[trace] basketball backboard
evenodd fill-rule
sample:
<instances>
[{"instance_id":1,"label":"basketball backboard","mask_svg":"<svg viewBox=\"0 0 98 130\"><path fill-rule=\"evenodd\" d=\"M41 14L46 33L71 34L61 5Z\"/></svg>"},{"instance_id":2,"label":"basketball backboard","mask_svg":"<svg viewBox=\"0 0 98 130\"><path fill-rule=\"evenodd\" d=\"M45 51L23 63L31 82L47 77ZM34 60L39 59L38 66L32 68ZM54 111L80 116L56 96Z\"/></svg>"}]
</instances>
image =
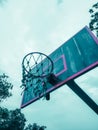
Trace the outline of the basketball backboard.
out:
<instances>
[{"instance_id":1,"label":"basketball backboard","mask_svg":"<svg viewBox=\"0 0 98 130\"><path fill-rule=\"evenodd\" d=\"M50 75L49 80L48 79L46 86L47 86L46 91L45 93L49 93L55 90L65 84L69 81L76 78L90 70L98 66L98 42L97 38L93 35L89 28L86 26L71 38L49 55L49 57L53 62L53 68L52 74L53 74L52 79ZM32 82L30 79L26 84L26 89L24 92L22 101L21 106L21 108L23 108L28 105L35 101L44 96L44 93L41 91L43 83L40 84L38 89L41 93L42 92L39 97L39 93L34 94L34 87L35 89L39 86L36 86L36 84L32 84ZM43 70L45 71L51 64L50 63L44 67ZM34 82L36 83L38 79L36 78ZM44 59L43 62L46 62L46 59ZM30 71L35 70L35 66L34 68ZM39 67L40 65L40 61L38 66ZM43 78L44 80L44 75ZM36 71L35 73L37 73Z\"/></svg>"}]
</instances>

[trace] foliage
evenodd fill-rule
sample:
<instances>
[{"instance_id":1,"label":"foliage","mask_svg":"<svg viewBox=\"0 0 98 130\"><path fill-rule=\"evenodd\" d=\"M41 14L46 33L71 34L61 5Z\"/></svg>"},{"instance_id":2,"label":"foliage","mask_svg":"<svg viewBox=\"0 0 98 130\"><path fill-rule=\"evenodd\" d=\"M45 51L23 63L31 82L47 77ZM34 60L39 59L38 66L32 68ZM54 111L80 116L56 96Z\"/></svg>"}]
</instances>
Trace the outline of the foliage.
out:
<instances>
[{"instance_id":1,"label":"foliage","mask_svg":"<svg viewBox=\"0 0 98 130\"><path fill-rule=\"evenodd\" d=\"M35 122L33 125L29 124L28 126L25 126L26 121L25 117L23 113L22 114L20 109L10 110L6 109L8 108L4 108L0 107L0 130L43 130L47 127L43 126L38 126ZM9 84L8 78L9 78L7 75L3 74L1 75L0 76L0 102L7 98L8 97L12 96L11 92L9 91L12 90L13 86L10 82Z\"/></svg>"},{"instance_id":2,"label":"foliage","mask_svg":"<svg viewBox=\"0 0 98 130\"><path fill-rule=\"evenodd\" d=\"M89 12L91 16L91 20L90 21L89 26L91 30L92 31L96 32L96 36L98 37L98 1L97 3L93 5L91 9L89 9Z\"/></svg>"},{"instance_id":3,"label":"foliage","mask_svg":"<svg viewBox=\"0 0 98 130\"><path fill-rule=\"evenodd\" d=\"M25 125L26 120L24 114L22 114L20 109L10 110L10 111L6 108L1 108L0 106L0 130L23 130Z\"/></svg>"},{"instance_id":4,"label":"foliage","mask_svg":"<svg viewBox=\"0 0 98 130\"><path fill-rule=\"evenodd\" d=\"M8 82L8 78L9 78L7 75L3 74L1 75L0 76L0 102L8 97L9 97L13 94L9 91L12 90L13 86L12 84Z\"/></svg>"},{"instance_id":5,"label":"foliage","mask_svg":"<svg viewBox=\"0 0 98 130\"><path fill-rule=\"evenodd\" d=\"M10 110L6 109L8 108L4 108L0 107L0 130L43 130L47 127L45 126L40 126L35 123L33 125L29 124L29 125L25 127L26 119L23 113L22 114L20 109Z\"/></svg>"},{"instance_id":6,"label":"foliage","mask_svg":"<svg viewBox=\"0 0 98 130\"><path fill-rule=\"evenodd\" d=\"M33 125L29 124L24 130L43 130L47 127L45 126L40 126L35 123Z\"/></svg>"}]
</instances>

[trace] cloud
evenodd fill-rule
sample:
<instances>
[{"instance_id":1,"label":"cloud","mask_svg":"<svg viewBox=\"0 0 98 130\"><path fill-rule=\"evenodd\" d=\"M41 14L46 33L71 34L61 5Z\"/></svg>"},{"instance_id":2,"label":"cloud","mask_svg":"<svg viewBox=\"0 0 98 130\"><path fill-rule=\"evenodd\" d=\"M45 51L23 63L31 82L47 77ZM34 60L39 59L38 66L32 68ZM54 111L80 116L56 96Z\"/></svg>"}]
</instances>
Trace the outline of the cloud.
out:
<instances>
[{"instance_id":1,"label":"cloud","mask_svg":"<svg viewBox=\"0 0 98 130\"><path fill-rule=\"evenodd\" d=\"M22 97L20 95L22 90L19 87L21 83L21 78L22 69L21 65L23 57L28 53L32 51L40 51L46 53L44 54L49 54L53 51L77 32L84 26L88 23L88 19L87 10L89 6L92 2L86 1L77 1L79 0L74 1L70 0L71 1L51 0L38 0L34 1L30 0L29 1L19 0L9 0L7 7L0 12L0 52L0 63L1 69L8 73L12 80L14 85L13 93L13 97L9 98L4 104L7 108L13 108L20 107ZM45 125L49 128L46 129L57 130L63 130L67 129L68 130L77 129L81 130L86 129L92 129L97 130L98 128L97 126L98 118L94 112L71 90L65 84L64 86L51 93L51 100L48 102L42 99L28 106L22 110L26 116L29 123L37 122L38 124ZM91 95L95 97L97 96L97 88L98 84L97 79L97 68L95 70L80 77L76 81L80 86L82 88ZM58 2L60 6L57 6L57 2ZM81 13L81 18L80 16Z\"/></svg>"},{"instance_id":2,"label":"cloud","mask_svg":"<svg viewBox=\"0 0 98 130\"><path fill-rule=\"evenodd\" d=\"M59 5L59 4L63 3L63 0L57 0L57 4Z\"/></svg>"}]
</instances>

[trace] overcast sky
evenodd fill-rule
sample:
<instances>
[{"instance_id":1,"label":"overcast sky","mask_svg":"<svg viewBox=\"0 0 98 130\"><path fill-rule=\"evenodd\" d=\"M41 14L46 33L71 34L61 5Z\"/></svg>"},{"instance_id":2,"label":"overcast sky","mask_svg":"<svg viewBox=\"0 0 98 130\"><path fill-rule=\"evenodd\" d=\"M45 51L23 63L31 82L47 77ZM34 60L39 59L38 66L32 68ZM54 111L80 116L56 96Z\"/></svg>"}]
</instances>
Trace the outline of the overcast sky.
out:
<instances>
[{"instance_id":1,"label":"overcast sky","mask_svg":"<svg viewBox=\"0 0 98 130\"><path fill-rule=\"evenodd\" d=\"M13 95L12 97L2 104L3 105L8 108L11 109L19 108L22 100L20 87L21 83L22 76L21 75L22 71L21 64L23 58L26 54L31 52L38 51L42 52L48 55L61 45L67 40L89 23L90 17L88 10L92 7L91 6L97 2L97 0L8 0L4 5L0 7L0 72L4 72L10 76L10 81L14 84ZM41 100L37 101L23 109L22 110L26 117L29 123L38 123L39 125L43 125L47 126L47 130L98 130L98 116L69 88L65 84L64 86L55 91L51 93L51 100L49 101ZM77 79L76 81L85 92L87 92L90 97L98 104L98 68L93 70Z\"/></svg>"}]
</instances>

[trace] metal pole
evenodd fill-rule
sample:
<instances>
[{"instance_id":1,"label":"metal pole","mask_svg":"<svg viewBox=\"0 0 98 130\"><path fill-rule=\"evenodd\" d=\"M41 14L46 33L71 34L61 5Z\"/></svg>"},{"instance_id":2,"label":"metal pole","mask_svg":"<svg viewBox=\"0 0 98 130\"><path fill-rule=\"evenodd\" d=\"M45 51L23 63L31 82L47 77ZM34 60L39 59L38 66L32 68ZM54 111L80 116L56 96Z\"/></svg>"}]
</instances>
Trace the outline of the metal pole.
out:
<instances>
[{"instance_id":1,"label":"metal pole","mask_svg":"<svg viewBox=\"0 0 98 130\"><path fill-rule=\"evenodd\" d=\"M86 93L76 84L74 80L71 80L66 83L79 97L92 109L97 115L98 113L98 106Z\"/></svg>"}]
</instances>

